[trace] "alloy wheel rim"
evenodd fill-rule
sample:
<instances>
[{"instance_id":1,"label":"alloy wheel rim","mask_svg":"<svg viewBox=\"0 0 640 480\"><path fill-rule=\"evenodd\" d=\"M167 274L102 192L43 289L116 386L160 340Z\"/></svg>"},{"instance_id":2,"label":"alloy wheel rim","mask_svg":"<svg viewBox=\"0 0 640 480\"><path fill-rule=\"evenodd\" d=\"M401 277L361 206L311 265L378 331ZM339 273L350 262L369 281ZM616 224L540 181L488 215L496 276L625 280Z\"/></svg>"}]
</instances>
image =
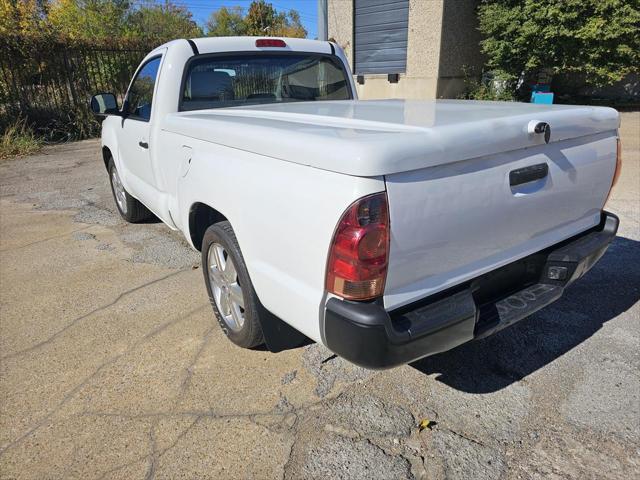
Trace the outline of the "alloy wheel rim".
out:
<instances>
[{"instance_id":1,"label":"alloy wheel rim","mask_svg":"<svg viewBox=\"0 0 640 480\"><path fill-rule=\"evenodd\" d=\"M240 331L244 324L244 297L239 281L236 267L231 257L222 245L217 243L212 243L209 248L207 259L209 279L211 289L216 306L226 325L233 331Z\"/></svg>"},{"instance_id":2,"label":"alloy wheel rim","mask_svg":"<svg viewBox=\"0 0 640 480\"><path fill-rule=\"evenodd\" d=\"M127 212L126 193L123 186L118 174L117 170L114 168L112 171L112 183L114 191L116 202L121 211L126 214Z\"/></svg>"}]
</instances>

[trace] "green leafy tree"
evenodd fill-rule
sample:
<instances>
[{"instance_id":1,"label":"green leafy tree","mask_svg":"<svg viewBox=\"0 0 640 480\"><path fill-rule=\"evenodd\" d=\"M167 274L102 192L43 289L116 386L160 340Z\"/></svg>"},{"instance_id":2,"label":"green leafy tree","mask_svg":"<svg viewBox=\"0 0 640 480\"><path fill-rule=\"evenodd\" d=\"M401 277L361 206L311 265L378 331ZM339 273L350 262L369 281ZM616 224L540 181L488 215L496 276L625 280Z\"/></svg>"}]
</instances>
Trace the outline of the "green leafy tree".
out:
<instances>
[{"instance_id":1,"label":"green leafy tree","mask_svg":"<svg viewBox=\"0 0 640 480\"><path fill-rule=\"evenodd\" d=\"M289 10L288 14L280 13L279 16L279 20L276 27L273 31L273 35L277 36L290 37L304 38L307 36L307 32L301 22L299 13L295 10Z\"/></svg>"},{"instance_id":2,"label":"green leafy tree","mask_svg":"<svg viewBox=\"0 0 640 480\"><path fill-rule=\"evenodd\" d=\"M245 20L247 27L247 34L255 36L267 35L278 26L278 14L271 3L267 3L263 0L254 0L250 6Z\"/></svg>"},{"instance_id":3,"label":"green leafy tree","mask_svg":"<svg viewBox=\"0 0 640 480\"><path fill-rule=\"evenodd\" d=\"M128 0L54 0L49 4L48 21L55 32L72 39L88 39L92 40L115 39L122 37L126 32L132 2Z\"/></svg>"},{"instance_id":4,"label":"green leafy tree","mask_svg":"<svg viewBox=\"0 0 640 480\"><path fill-rule=\"evenodd\" d=\"M30 35L42 33L46 28L46 0L0 0L0 35L19 34L28 34Z\"/></svg>"},{"instance_id":5,"label":"green leafy tree","mask_svg":"<svg viewBox=\"0 0 640 480\"><path fill-rule=\"evenodd\" d=\"M188 38L202 36L202 31L194 21L188 9L169 0L159 3L149 0L139 4L131 0L52 0L48 9L48 23L55 32L72 39L95 40L117 40L123 38L149 40L160 42L176 38Z\"/></svg>"},{"instance_id":6,"label":"green leafy tree","mask_svg":"<svg viewBox=\"0 0 640 480\"><path fill-rule=\"evenodd\" d=\"M244 20L244 12L242 8L238 6L228 8L223 7L212 13L205 25L208 36L239 36L247 34L247 26Z\"/></svg>"},{"instance_id":7,"label":"green leafy tree","mask_svg":"<svg viewBox=\"0 0 640 480\"><path fill-rule=\"evenodd\" d=\"M277 11L272 4L262 0L253 0L245 16L243 8L237 7L228 8L223 7L213 13L207 22L207 35L212 36L249 35L254 36L279 36L304 38L308 33L301 23L299 12L290 9L287 13Z\"/></svg>"},{"instance_id":8,"label":"green leafy tree","mask_svg":"<svg viewBox=\"0 0 640 480\"><path fill-rule=\"evenodd\" d=\"M177 38L188 38L199 37L203 35L201 28L195 23L190 12L183 6L178 6L166 0L162 5L148 1L137 9L130 13L127 23L127 37L148 39L160 41L165 41Z\"/></svg>"},{"instance_id":9,"label":"green leafy tree","mask_svg":"<svg viewBox=\"0 0 640 480\"><path fill-rule=\"evenodd\" d=\"M489 67L501 71L515 78L523 73L530 78L542 72L565 75L570 74L584 75L586 85L601 86L608 85L620 80L633 71L637 71L640 64L640 10L638 0L484 0L479 7L480 30L484 37L481 45Z\"/></svg>"}]
</instances>

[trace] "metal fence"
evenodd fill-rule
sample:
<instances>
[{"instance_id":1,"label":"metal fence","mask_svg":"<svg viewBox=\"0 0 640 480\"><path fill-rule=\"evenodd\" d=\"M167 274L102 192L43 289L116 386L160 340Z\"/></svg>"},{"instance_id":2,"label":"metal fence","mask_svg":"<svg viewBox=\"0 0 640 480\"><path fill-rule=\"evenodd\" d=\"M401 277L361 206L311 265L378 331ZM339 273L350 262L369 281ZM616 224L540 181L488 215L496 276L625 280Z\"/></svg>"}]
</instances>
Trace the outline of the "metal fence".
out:
<instances>
[{"instance_id":1,"label":"metal fence","mask_svg":"<svg viewBox=\"0 0 640 480\"><path fill-rule=\"evenodd\" d=\"M67 41L59 39L10 36L0 38L0 131L19 119L23 119L41 135L50 140L77 139L90 137L97 133L99 125L89 111L89 100L92 94L102 92L124 93L135 69L142 59L154 46L128 42L108 43L94 43Z\"/></svg>"}]
</instances>

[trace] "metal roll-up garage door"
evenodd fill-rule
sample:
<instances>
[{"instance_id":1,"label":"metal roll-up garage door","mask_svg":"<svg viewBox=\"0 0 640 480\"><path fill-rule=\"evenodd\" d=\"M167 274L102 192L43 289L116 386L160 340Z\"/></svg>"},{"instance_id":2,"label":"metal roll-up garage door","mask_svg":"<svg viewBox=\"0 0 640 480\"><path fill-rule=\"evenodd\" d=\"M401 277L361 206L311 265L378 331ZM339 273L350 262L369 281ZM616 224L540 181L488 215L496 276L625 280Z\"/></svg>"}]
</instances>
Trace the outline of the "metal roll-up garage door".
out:
<instances>
[{"instance_id":1,"label":"metal roll-up garage door","mask_svg":"<svg viewBox=\"0 0 640 480\"><path fill-rule=\"evenodd\" d=\"M406 72L408 24L409 0L354 0L354 34L355 74L379 73L381 74L398 73Z\"/></svg>"}]
</instances>

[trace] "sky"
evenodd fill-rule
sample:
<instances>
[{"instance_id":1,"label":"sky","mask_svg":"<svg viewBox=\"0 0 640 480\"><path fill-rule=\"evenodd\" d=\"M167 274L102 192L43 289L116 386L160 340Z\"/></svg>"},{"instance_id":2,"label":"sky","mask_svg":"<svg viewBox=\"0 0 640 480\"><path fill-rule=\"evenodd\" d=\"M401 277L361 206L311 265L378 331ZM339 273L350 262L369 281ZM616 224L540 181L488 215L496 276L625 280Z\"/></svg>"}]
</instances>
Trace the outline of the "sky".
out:
<instances>
[{"instance_id":1,"label":"sky","mask_svg":"<svg viewBox=\"0 0 640 480\"><path fill-rule=\"evenodd\" d=\"M308 38L315 38L317 35L317 0L267 0L267 2L272 4L277 11L287 11L291 9L297 10L300 14L302 23L308 33ZM184 6L190 10L196 22L202 27L212 12L224 6L228 7L241 6L247 10L252 0L173 0L174 4Z\"/></svg>"}]
</instances>

